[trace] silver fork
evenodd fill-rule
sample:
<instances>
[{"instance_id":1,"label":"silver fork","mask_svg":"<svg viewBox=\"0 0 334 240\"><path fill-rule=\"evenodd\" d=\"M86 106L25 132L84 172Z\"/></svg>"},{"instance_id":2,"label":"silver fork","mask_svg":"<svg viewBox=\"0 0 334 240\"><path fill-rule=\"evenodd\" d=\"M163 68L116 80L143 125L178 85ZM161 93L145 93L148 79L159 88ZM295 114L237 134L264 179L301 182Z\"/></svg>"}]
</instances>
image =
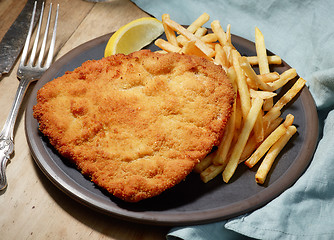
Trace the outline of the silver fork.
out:
<instances>
[{"instance_id":1,"label":"silver fork","mask_svg":"<svg viewBox=\"0 0 334 240\"><path fill-rule=\"evenodd\" d=\"M14 102L0 135L0 191L7 187L6 169L7 163L14 149L13 134L16 119L25 93L30 83L40 78L44 72L48 69L52 62L54 51L59 6L59 3L57 7L52 37L47 57L43 66L44 55L49 27L51 15L52 4L51 2L42 44L40 50L39 56L37 60L35 59L37 50L39 37L41 28L44 9L44 2L43 2L35 39L32 50L31 49L30 59L27 61L28 50L32 33L37 3L35 2L33 11L29 30L22 54L22 56L17 73L17 76L20 81L16 94Z\"/></svg>"}]
</instances>

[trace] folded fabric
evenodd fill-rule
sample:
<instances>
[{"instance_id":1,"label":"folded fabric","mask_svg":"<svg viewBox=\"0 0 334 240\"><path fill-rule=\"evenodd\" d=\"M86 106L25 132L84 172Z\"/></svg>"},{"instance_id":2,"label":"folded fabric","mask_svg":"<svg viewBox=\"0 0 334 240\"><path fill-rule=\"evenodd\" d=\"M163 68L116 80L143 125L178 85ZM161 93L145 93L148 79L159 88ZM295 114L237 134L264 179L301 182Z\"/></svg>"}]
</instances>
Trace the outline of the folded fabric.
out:
<instances>
[{"instance_id":1,"label":"folded fabric","mask_svg":"<svg viewBox=\"0 0 334 240\"><path fill-rule=\"evenodd\" d=\"M310 83L310 89L314 98L317 103L318 109L331 108L334 104L334 68L328 68L330 69L320 70L313 73L311 78L312 80Z\"/></svg>"},{"instance_id":2,"label":"folded fabric","mask_svg":"<svg viewBox=\"0 0 334 240\"><path fill-rule=\"evenodd\" d=\"M251 238L240 234L234 231L225 229L224 226L226 222L226 221L222 221L222 222L213 223L187 227L182 227L174 228L167 237L168 240L191 239L198 240L196 239L214 240L221 239L236 240L240 240L253 239Z\"/></svg>"},{"instance_id":3,"label":"folded fabric","mask_svg":"<svg viewBox=\"0 0 334 240\"><path fill-rule=\"evenodd\" d=\"M163 13L169 13L172 19L183 24L190 24L205 11L211 16L211 20L220 20L222 27L231 24L231 32L254 42L254 30L257 25L264 35L267 48L284 59L288 64L296 69L298 74L307 80L307 84L317 104L321 131L319 144L312 161L305 173L294 185L268 204L253 212L232 219L211 224L196 226L179 227L171 230L167 237L169 239L245 239L249 237L261 239L334 239L334 155L331 151L334 147L334 109L334 57L334 15L332 11L334 7L334 1L327 0L323 1L317 0L296 1L278 0L258 1L240 0L236 1L228 0L221 1L217 0L208 1L192 0L166 0L132 0L142 9L159 19Z\"/></svg>"}]
</instances>

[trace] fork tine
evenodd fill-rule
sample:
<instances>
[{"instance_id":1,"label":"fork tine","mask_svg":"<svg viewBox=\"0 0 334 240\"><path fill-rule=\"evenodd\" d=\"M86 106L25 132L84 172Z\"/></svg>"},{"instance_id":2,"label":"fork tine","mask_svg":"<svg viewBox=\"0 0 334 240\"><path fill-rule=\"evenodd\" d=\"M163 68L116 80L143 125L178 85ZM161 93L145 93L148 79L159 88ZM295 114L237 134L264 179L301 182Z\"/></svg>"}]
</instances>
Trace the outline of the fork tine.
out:
<instances>
[{"instance_id":1,"label":"fork tine","mask_svg":"<svg viewBox=\"0 0 334 240\"><path fill-rule=\"evenodd\" d=\"M40 31L43 17L44 7L44 1L42 4L40 15L38 26L38 28L36 34L34 43L33 48L31 53L30 58L28 65L32 66L34 62L37 49L37 47L39 39Z\"/></svg>"},{"instance_id":2,"label":"fork tine","mask_svg":"<svg viewBox=\"0 0 334 240\"><path fill-rule=\"evenodd\" d=\"M57 27L58 18L59 4L57 4L57 7L55 19L53 30L52 37L51 41L47 58L46 62L44 67L47 68L51 65L53 57L55 44L56 37Z\"/></svg>"},{"instance_id":3,"label":"fork tine","mask_svg":"<svg viewBox=\"0 0 334 240\"><path fill-rule=\"evenodd\" d=\"M22 56L21 58L20 65L24 65L24 63L25 63L28 51L33 27L34 23L34 20L36 11L37 1L35 1L33 10L31 20L29 29L28 33L23 50Z\"/></svg>"},{"instance_id":4,"label":"fork tine","mask_svg":"<svg viewBox=\"0 0 334 240\"><path fill-rule=\"evenodd\" d=\"M38 60L36 65L40 68L43 60L45 49L49 28L50 20L51 16L52 4L51 2L50 5L47 21L44 34L43 40L39 56Z\"/></svg>"}]
</instances>

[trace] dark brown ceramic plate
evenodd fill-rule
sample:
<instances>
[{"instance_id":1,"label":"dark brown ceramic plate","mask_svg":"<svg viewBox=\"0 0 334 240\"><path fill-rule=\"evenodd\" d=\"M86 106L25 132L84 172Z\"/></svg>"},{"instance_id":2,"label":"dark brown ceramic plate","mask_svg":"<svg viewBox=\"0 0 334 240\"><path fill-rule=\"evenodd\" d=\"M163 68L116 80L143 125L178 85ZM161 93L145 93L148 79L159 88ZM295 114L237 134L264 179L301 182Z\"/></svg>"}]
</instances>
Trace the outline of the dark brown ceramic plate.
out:
<instances>
[{"instance_id":1,"label":"dark brown ceramic plate","mask_svg":"<svg viewBox=\"0 0 334 240\"><path fill-rule=\"evenodd\" d=\"M38 129L38 123L33 117L32 109L36 102L37 90L56 77L63 75L66 71L75 69L88 59L99 59L103 57L104 49L111 34L90 41L74 49L55 62L37 83L29 99L26 112L25 124L27 139L34 159L44 174L62 191L79 202L103 213L126 220L150 224L169 225L185 225L206 223L229 218L257 209L272 200L288 188L300 177L311 161L317 143L318 131L318 118L315 105L309 90L305 87L299 95L299 98L295 100L284 109L283 116L291 112L295 117L295 124L298 129L298 133L290 141L278 158L273 167L264 186L257 185L254 179L256 168L250 170L241 163L229 184L223 183L222 178L218 177L207 184L202 183L198 175L194 173L189 175L186 180L159 196L136 203L127 203L115 198L98 187L85 177L64 159L60 156ZM254 43L233 35L233 42L236 48L244 55L256 55ZM290 68L285 62L281 65L273 67L273 71L281 72ZM151 44L148 48L155 50L155 46Z\"/></svg>"}]
</instances>

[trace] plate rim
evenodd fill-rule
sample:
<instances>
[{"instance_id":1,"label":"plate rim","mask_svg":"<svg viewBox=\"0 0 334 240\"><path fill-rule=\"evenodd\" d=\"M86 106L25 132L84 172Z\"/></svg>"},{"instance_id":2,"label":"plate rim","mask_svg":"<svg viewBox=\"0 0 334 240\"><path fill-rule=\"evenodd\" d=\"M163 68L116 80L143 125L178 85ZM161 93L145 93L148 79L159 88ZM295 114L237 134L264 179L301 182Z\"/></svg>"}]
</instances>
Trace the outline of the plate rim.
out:
<instances>
[{"instance_id":1,"label":"plate rim","mask_svg":"<svg viewBox=\"0 0 334 240\"><path fill-rule=\"evenodd\" d=\"M38 81L28 99L25 117L25 128L27 141L32 155L35 162L48 179L63 192L75 200L84 205L103 213L128 221L156 225L186 225L207 223L230 218L249 212L263 206L274 199L297 181L309 165L316 148L318 137L318 116L314 100L310 92L306 86L300 96L302 104L311 111L305 111L306 116L305 120L308 127L311 121L315 126L307 131L305 137L307 142L303 144L296 158L303 157L307 160L297 162L294 160L284 174L272 184L261 191L250 197L223 207L214 209L183 212L170 213L162 214L158 211L154 212L143 211L135 212L115 207L107 208L105 204L93 197L100 198L87 190L83 192L84 188L63 173L64 177L71 181L72 185L67 183L64 179L59 176L52 165L57 165L51 160L51 164L40 160L44 158L42 153L38 145L35 141L31 141L33 130L28 127L34 119L32 117L32 108L28 108L35 97L38 90L41 86ZM53 67L47 70L44 75L51 75L68 61L78 56L84 50L107 41L113 33L109 33L86 42L74 48L53 63ZM233 34L233 38L238 38L243 41L254 42ZM312 148L312 156L308 156L309 151L301 151L305 149ZM306 137L310 135L314 137Z\"/></svg>"}]
</instances>

